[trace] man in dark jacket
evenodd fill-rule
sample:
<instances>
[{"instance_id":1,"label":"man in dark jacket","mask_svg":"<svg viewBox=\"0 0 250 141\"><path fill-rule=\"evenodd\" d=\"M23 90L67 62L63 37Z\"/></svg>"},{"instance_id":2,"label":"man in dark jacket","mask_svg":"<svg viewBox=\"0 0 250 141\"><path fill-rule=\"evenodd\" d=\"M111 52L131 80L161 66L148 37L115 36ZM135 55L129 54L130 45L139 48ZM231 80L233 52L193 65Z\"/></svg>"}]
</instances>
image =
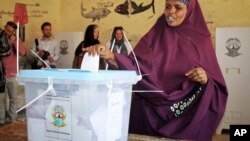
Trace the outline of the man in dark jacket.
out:
<instances>
[{"instance_id":1,"label":"man in dark jacket","mask_svg":"<svg viewBox=\"0 0 250 141\"><path fill-rule=\"evenodd\" d=\"M4 30L0 29L0 127L4 126L5 124L5 110L4 106L5 94L5 85L4 70L2 61L2 57L6 57L6 56L10 55L11 47L13 45L9 44L11 43L11 40L15 34L17 27L17 26L14 22L8 21L10 22L7 22L4 28Z\"/></svg>"}]
</instances>

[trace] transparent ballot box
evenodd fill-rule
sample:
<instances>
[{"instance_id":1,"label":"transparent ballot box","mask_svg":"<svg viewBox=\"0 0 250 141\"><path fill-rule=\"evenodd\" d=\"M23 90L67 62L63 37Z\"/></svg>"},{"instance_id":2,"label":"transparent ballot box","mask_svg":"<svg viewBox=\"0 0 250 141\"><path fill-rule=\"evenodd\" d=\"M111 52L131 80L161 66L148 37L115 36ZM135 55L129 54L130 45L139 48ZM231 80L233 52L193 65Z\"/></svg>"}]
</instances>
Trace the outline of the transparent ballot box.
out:
<instances>
[{"instance_id":1,"label":"transparent ballot box","mask_svg":"<svg viewBox=\"0 0 250 141\"><path fill-rule=\"evenodd\" d=\"M134 71L100 71L96 73L71 69L46 69L42 70L21 70L17 78L18 83L24 86L25 90L27 124L28 136L28 141L127 141L128 137L128 128L132 90L132 85L138 82L138 77Z\"/></svg>"}]
</instances>

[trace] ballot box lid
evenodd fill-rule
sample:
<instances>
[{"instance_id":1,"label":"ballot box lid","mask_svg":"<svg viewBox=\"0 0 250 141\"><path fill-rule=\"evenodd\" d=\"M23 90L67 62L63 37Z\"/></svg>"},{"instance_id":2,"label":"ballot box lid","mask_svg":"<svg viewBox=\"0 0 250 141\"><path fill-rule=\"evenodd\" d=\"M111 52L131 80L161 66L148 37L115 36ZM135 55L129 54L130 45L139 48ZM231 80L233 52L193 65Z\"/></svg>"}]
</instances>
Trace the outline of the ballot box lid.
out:
<instances>
[{"instance_id":1,"label":"ballot box lid","mask_svg":"<svg viewBox=\"0 0 250 141\"><path fill-rule=\"evenodd\" d=\"M100 70L97 72L91 72L78 69L41 69L39 70L21 70L19 74L17 76L17 81L20 83L32 82L39 83L47 83L48 79L53 80L54 83L61 84L69 83L74 84L100 84L109 82L116 83L129 83L133 84L137 83L138 79L138 76L135 71L121 70Z\"/></svg>"}]
</instances>

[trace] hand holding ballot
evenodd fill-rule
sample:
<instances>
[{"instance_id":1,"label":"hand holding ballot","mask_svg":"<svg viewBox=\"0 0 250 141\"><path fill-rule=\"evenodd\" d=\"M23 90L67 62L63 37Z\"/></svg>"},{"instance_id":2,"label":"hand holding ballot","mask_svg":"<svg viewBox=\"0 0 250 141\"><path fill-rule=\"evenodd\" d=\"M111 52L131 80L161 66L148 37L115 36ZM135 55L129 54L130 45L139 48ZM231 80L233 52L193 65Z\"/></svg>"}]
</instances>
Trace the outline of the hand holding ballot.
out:
<instances>
[{"instance_id":1,"label":"hand holding ballot","mask_svg":"<svg viewBox=\"0 0 250 141\"><path fill-rule=\"evenodd\" d=\"M93 56L98 55L100 55L101 58L103 58L109 62L107 63L109 63L115 66L116 67L118 67L115 57L113 52L112 52L106 47L102 45L98 44L98 45L91 46L86 48L82 48L82 51L87 52L88 52L88 54Z\"/></svg>"}]
</instances>

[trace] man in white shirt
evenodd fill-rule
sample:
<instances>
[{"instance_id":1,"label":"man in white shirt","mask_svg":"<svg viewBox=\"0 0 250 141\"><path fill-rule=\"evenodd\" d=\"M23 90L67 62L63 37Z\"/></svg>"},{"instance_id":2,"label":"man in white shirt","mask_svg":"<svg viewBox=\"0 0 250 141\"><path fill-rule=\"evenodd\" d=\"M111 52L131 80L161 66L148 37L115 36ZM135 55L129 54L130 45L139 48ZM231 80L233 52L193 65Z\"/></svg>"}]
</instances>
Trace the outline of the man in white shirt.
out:
<instances>
[{"instance_id":1,"label":"man in white shirt","mask_svg":"<svg viewBox=\"0 0 250 141\"><path fill-rule=\"evenodd\" d=\"M59 58L59 48L58 41L53 38L52 35L52 27L51 23L47 22L44 22L41 26L41 30L43 34L42 38L36 40L33 45L32 50L37 53L37 55L43 60L42 62L39 58L37 62L37 67L40 68L47 68L48 66L52 68L55 68L56 66L56 62Z\"/></svg>"}]
</instances>

